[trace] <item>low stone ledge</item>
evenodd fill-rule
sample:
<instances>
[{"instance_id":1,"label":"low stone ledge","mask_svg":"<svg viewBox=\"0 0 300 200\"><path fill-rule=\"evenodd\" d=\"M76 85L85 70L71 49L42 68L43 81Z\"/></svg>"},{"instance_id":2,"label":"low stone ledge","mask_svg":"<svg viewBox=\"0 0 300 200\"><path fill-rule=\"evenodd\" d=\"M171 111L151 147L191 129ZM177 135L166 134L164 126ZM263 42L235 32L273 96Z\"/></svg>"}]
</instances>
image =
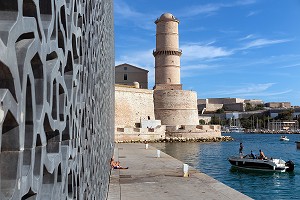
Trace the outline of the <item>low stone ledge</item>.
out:
<instances>
[{"instance_id":1,"label":"low stone ledge","mask_svg":"<svg viewBox=\"0 0 300 200\"><path fill-rule=\"evenodd\" d=\"M168 138L153 140L130 140L116 141L116 143L160 143L185 142L221 142L234 141L234 137L233 139L231 136L220 136L222 137L206 138L184 138L176 137Z\"/></svg>"}]
</instances>

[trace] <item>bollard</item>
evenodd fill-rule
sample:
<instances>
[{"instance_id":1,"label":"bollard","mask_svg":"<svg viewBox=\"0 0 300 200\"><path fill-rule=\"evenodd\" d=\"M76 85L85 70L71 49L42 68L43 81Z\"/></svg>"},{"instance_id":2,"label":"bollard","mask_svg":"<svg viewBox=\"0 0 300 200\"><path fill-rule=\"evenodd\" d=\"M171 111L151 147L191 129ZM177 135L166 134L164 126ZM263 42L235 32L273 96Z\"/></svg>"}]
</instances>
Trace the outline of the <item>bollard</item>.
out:
<instances>
[{"instance_id":1,"label":"bollard","mask_svg":"<svg viewBox=\"0 0 300 200\"><path fill-rule=\"evenodd\" d=\"M157 158L160 158L160 150L157 150Z\"/></svg>"},{"instance_id":2,"label":"bollard","mask_svg":"<svg viewBox=\"0 0 300 200\"><path fill-rule=\"evenodd\" d=\"M189 176L188 171L188 164L183 164L183 171L184 175L182 176L187 177Z\"/></svg>"},{"instance_id":3,"label":"bollard","mask_svg":"<svg viewBox=\"0 0 300 200\"><path fill-rule=\"evenodd\" d=\"M145 144L145 149L148 149L148 144Z\"/></svg>"}]
</instances>

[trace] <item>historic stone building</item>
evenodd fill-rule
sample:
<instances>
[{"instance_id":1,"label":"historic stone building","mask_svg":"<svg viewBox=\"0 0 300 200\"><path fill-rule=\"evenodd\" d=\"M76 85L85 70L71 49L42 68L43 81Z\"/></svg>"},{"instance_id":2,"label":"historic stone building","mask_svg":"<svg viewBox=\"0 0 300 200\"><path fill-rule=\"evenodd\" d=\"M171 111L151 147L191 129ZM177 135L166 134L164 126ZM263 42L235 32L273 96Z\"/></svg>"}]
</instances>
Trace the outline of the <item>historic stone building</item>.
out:
<instances>
[{"instance_id":1,"label":"historic stone building","mask_svg":"<svg viewBox=\"0 0 300 200\"><path fill-rule=\"evenodd\" d=\"M118 65L115 68L115 82L116 84L129 85L134 85L134 83L138 83L140 88L147 89L148 89L148 70L143 69L126 63Z\"/></svg>"},{"instance_id":2,"label":"historic stone building","mask_svg":"<svg viewBox=\"0 0 300 200\"><path fill-rule=\"evenodd\" d=\"M196 92L182 90L182 86L180 80L180 57L182 53L179 48L178 29L179 20L169 13L165 13L158 18L155 22L156 26L156 48L153 54L155 58L155 76L154 99L154 103L155 115L157 119L161 120L163 125L195 125L199 124L198 118L197 101L197 96Z\"/></svg>"},{"instance_id":3,"label":"historic stone building","mask_svg":"<svg viewBox=\"0 0 300 200\"><path fill-rule=\"evenodd\" d=\"M155 83L154 90L147 90L139 88L137 83L135 87L116 85L115 89L116 107L115 113L116 125L115 129L116 135L116 142L136 140L154 140L168 138L180 138L184 139L209 138L221 137L220 126L216 125L199 125L197 102L197 96L196 92L182 90L182 85L180 79L180 57L182 52L179 48L178 33L178 25L179 21L171 13L164 13L160 18L155 21L156 25L156 48L153 52L155 59Z\"/></svg>"},{"instance_id":4,"label":"historic stone building","mask_svg":"<svg viewBox=\"0 0 300 200\"><path fill-rule=\"evenodd\" d=\"M114 61L113 2L109 0L87 1L73 0L0 0L0 147L0 199L96 199L106 199L108 188L110 166L109 162L113 152L114 126L114 73L113 69Z\"/></svg>"}]
</instances>

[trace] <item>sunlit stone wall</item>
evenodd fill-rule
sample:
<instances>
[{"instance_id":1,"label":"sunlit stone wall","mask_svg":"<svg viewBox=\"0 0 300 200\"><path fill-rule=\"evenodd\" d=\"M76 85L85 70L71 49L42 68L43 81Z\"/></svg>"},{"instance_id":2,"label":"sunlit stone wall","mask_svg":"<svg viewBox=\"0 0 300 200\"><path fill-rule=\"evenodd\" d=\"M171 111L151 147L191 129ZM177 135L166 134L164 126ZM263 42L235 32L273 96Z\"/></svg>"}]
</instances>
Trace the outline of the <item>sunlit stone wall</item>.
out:
<instances>
[{"instance_id":1,"label":"sunlit stone wall","mask_svg":"<svg viewBox=\"0 0 300 200\"><path fill-rule=\"evenodd\" d=\"M114 115L114 65L113 16L112 1L108 0L0 0L0 149L0 199L105 199L107 194L110 167L109 163L113 149Z\"/></svg>"}]
</instances>

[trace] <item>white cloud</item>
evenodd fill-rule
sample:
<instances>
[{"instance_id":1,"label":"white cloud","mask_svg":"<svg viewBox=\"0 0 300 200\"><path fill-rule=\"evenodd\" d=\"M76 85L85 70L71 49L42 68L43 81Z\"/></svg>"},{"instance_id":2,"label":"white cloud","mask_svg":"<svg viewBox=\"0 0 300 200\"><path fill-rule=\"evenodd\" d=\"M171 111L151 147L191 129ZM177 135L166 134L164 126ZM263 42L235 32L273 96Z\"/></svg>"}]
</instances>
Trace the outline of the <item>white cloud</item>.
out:
<instances>
[{"instance_id":1,"label":"white cloud","mask_svg":"<svg viewBox=\"0 0 300 200\"><path fill-rule=\"evenodd\" d=\"M272 40L261 38L263 39L257 39L247 43L247 45L246 43L242 49L247 49L256 47L257 48L258 48L269 45L277 44L282 43L289 42L292 40L290 39L282 39Z\"/></svg>"},{"instance_id":2,"label":"white cloud","mask_svg":"<svg viewBox=\"0 0 300 200\"><path fill-rule=\"evenodd\" d=\"M286 68L299 67L300 65L300 63L295 64L289 65L278 67L281 68Z\"/></svg>"},{"instance_id":3,"label":"white cloud","mask_svg":"<svg viewBox=\"0 0 300 200\"><path fill-rule=\"evenodd\" d=\"M202 14L210 14L214 12L219 10L222 6L222 4L210 4L206 5L201 5L188 8L189 12L184 12L182 13L186 13L182 15L184 16L194 16Z\"/></svg>"},{"instance_id":4,"label":"white cloud","mask_svg":"<svg viewBox=\"0 0 300 200\"><path fill-rule=\"evenodd\" d=\"M195 6L195 5L186 9L186 12L184 11L182 16L185 17L189 17L203 14L208 15L212 15L217 11L223 8L230 7L244 6L256 3L256 0L245 0L241 1L237 1L233 3L220 3L201 5Z\"/></svg>"},{"instance_id":5,"label":"white cloud","mask_svg":"<svg viewBox=\"0 0 300 200\"><path fill-rule=\"evenodd\" d=\"M271 96L285 94L291 92L291 90L289 90L278 92L268 92L268 90L276 83L263 83L259 84L254 83L250 84L245 84L244 86L240 87L237 88L236 86L228 88L224 89L226 90L221 90L205 94L208 95L227 96Z\"/></svg>"},{"instance_id":6,"label":"white cloud","mask_svg":"<svg viewBox=\"0 0 300 200\"><path fill-rule=\"evenodd\" d=\"M183 65L185 64L181 65L181 78L191 77L195 77L201 75L205 69L206 70L209 71L214 69L220 66L214 65L199 64L191 65Z\"/></svg>"},{"instance_id":7,"label":"white cloud","mask_svg":"<svg viewBox=\"0 0 300 200\"><path fill-rule=\"evenodd\" d=\"M259 11L250 11L247 15L247 17L250 17L258 14L259 13L261 12Z\"/></svg>"},{"instance_id":8,"label":"white cloud","mask_svg":"<svg viewBox=\"0 0 300 200\"><path fill-rule=\"evenodd\" d=\"M217 93L224 95L244 94L248 94L259 93L265 91L270 88L270 87L274 85L274 83L267 83L263 84L249 84L241 88L232 89L234 88L232 88L228 90L216 92Z\"/></svg>"},{"instance_id":9,"label":"white cloud","mask_svg":"<svg viewBox=\"0 0 300 200\"><path fill-rule=\"evenodd\" d=\"M210 59L220 57L222 57L232 55L233 51L229 51L221 47L212 46L208 45L199 45L193 44L195 45L184 45L181 47L183 52L182 59L182 60L193 61L191 60Z\"/></svg>"},{"instance_id":10,"label":"white cloud","mask_svg":"<svg viewBox=\"0 0 300 200\"><path fill-rule=\"evenodd\" d=\"M115 14L123 17L124 18L132 18L141 17L142 15L142 14L136 11L123 1L119 0L115 0L114 9Z\"/></svg>"},{"instance_id":11,"label":"white cloud","mask_svg":"<svg viewBox=\"0 0 300 200\"><path fill-rule=\"evenodd\" d=\"M238 41L240 41L252 39L257 37L253 34L249 34L246 36L238 39Z\"/></svg>"},{"instance_id":12,"label":"white cloud","mask_svg":"<svg viewBox=\"0 0 300 200\"><path fill-rule=\"evenodd\" d=\"M212 66L204 64L196 64L198 65L193 65L181 66L181 71L187 71L198 70L207 69L215 67L216 66Z\"/></svg>"},{"instance_id":13,"label":"white cloud","mask_svg":"<svg viewBox=\"0 0 300 200\"><path fill-rule=\"evenodd\" d=\"M114 2L115 24L121 26L128 26L128 23L125 22L130 22L130 26L134 26L147 30L153 30L153 23L156 18L159 15L153 15L153 13L149 14L136 11L134 8L129 6L125 1L119 0L115 0Z\"/></svg>"},{"instance_id":14,"label":"white cloud","mask_svg":"<svg viewBox=\"0 0 300 200\"><path fill-rule=\"evenodd\" d=\"M276 96L286 94L292 92L292 90L290 89L283 91L277 91L273 92L269 91L274 84L275 86L275 83L267 83L261 84L251 83L253 84L248 84L243 87L236 88L235 86L233 87L228 87L227 89L223 90L216 91L214 92L210 92L202 95L206 95L208 96L212 95L219 96L227 96L244 98L247 97L252 97L252 98L257 96L262 97Z\"/></svg>"},{"instance_id":15,"label":"white cloud","mask_svg":"<svg viewBox=\"0 0 300 200\"><path fill-rule=\"evenodd\" d=\"M256 0L241 0L239 1L238 1L234 4L239 5L248 5L256 3Z\"/></svg>"}]
</instances>

